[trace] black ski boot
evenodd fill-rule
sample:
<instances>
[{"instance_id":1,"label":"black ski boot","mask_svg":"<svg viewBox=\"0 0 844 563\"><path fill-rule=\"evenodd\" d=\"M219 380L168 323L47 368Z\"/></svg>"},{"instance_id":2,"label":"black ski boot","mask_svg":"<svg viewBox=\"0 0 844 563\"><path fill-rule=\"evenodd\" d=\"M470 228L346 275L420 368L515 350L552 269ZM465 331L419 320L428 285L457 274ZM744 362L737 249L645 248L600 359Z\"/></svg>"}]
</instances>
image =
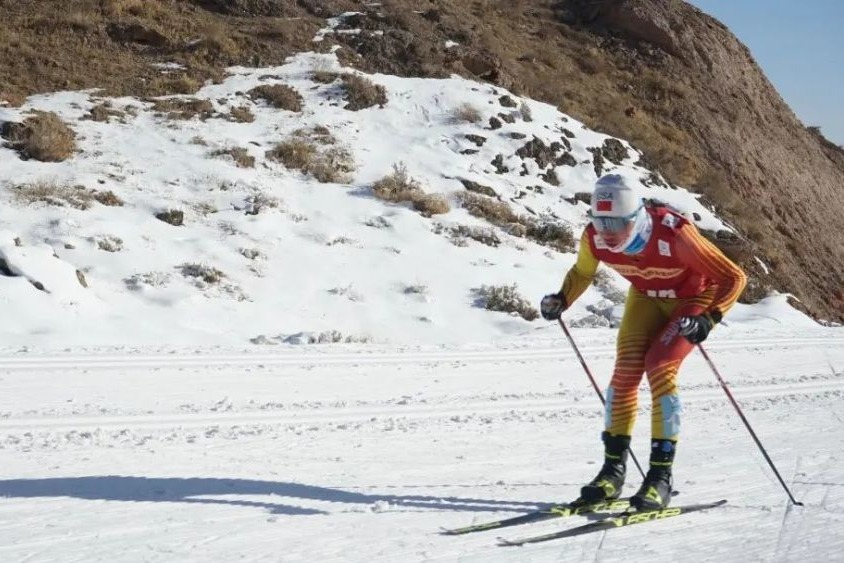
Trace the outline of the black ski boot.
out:
<instances>
[{"instance_id":1,"label":"black ski boot","mask_svg":"<svg viewBox=\"0 0 844 563\"><path fill-rule=\"evenodd\" d=\"M626 473L626 465L631 437L622 435L614 436L605 431L602 435L602 440L605 445L605 461L597 476L588 484L581 489L581 498L587 502L597 502L616 499L620 496Z\"/></svg>"},{"instance_id":2,"label":"black ski boot","mask_svg":"<svg viewBox=\"0 0 844 563\"><path fill-rule=\"evenodd\" d=\"M650 467L642 485L638 491L630 500L630 505L640 511L655 510L667 507L671 499L673 486L672 465L676 448L676 441L663 439L653 439L650 460Z\"/></svg>"}]
</instances>

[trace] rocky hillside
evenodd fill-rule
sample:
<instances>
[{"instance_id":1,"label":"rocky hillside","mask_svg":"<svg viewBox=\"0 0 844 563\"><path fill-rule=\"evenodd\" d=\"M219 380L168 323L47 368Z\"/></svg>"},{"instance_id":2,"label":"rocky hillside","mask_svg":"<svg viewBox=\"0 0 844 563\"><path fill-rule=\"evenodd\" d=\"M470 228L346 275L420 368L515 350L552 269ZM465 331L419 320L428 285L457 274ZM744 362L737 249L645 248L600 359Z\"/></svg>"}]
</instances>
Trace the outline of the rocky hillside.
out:
<instances>
[{"instance_id":1,"label":"rocky hillside","mask_svg":"<svg viewBox=\"0 0 844 563\"><path fill-rule=\"evenodd\" d=\"M844 190L844 151L824 139L815 128L803 126L783 101L744 47L722 24L680 0L483 0L386 0L380 3L348 0L72 0L0 0L5 25L0 30L0 98L15 106L32 93L64 89L103 88L110 94L153 95L194 92L206 79L219 80L226 65L273 65L302 50L328 51L339 45L344 62L367 70L407 76L446 76L454 73L495 83L527 96L554 104L594 128L630 140L670 182L699 190L741 233L739 240L721 241L755 276L744 300L755 300L771 288L795 293L804 308L818 318L844 320ZM315 43L313 38L329 18L351 11L360 12ZM182 70L162 74L161 63L180 63Z\"/></svg>"}]
</instances>

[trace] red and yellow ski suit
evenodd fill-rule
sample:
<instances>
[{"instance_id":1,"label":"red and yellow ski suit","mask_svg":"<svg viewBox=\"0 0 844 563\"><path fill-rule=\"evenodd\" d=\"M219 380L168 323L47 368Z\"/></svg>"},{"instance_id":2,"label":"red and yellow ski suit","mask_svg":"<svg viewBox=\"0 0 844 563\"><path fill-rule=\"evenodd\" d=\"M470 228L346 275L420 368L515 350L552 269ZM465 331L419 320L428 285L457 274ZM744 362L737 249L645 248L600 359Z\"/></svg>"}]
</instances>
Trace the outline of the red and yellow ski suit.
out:
<instances>
[{"instance_id":1,"label":"red and yellow ski suit","mask_svg":"<svg viewBox=\"0 0 844 563\"><path fill-rule=\"evenodd\" d=\"M678 333L680 317L709 313L719 319L736 301L747 283L744 272L701 235L695 226L680 215L664 207L648 208L653 229L646 246L638 255L609 252L591 223L583 232L576 264L566 275L562 288L567 303L571 304L588 288L601 261L631 282L617 341L617 358L607 394L605 429L612 435L632 435L637 411L637 392L643 373L647 373L652 397L652 438L676 440L679 434L681 410L677 385L677 375L680 364L695 346Z\"/></svg>"}]
</instances>

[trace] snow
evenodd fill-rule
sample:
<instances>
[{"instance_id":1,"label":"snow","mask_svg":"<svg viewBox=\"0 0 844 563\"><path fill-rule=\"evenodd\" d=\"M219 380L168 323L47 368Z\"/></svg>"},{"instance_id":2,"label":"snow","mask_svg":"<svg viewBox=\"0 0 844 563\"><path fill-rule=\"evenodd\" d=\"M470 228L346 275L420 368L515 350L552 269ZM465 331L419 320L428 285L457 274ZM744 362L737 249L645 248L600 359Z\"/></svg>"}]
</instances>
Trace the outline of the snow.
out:
<instances>
[{"instance_id":1,"label":"snow","mask_svg":"<svg viewBox=\"0 0 844 563\"><path fill-rule=\"evenodd\" d=\"M344 25L346 19L354 16L365 15L360 12L346 12L336 17L330 18L327 19L328 27L319 30L313 40L315 42L322 42L326 35L335 33L342 34L350 34L355 35L360 33L361 29L337 29Z\"/></svg>"},{"instance_id":2,"label":"snow","mask_svg":"<svg viewBox=\"0 0 844 563\"><path fill-rule=\"evenodd\" d=\"M769 269L767 265L758 257L754 256L755 259L762 269L765 274L769 274Z\"/></svg>"},{"instance_id":3,"label":"snow","mask_svg":"<svg viewBox=\"0 0 844 563\"><path fill-rule=\"evenodd\" d=\"M0 400L0 558L5 561L403 561L618 561L630 559L656 561L833 561L844 547L844 478L840 406L844 389L844 354L839 331L816 328L761 330L721 327L705 345L792 490L807 506L793 508L699 354L689 358L683 369L684 428L675 469L678 504L729 499L725 508L628 529L521 548L497 548L495 536L516 537L574 524L560 521L459 537L438 536L440 526L460 526L524 512L542 504L571 498L597 470L602 409L578 362L553 324L503 346L385 347L370 344L257 348L150 348L76 349L46 355L8 351L0 360L3 391ZM574 330L583 355L604 386L614 354L612 329ZM642 408L634 448L641 461L647 458L647 408ZM631 466L630 486L640 482Z\"/></svg>"},{"instance_id":4,"label":"snow","mask_svg":"<svg viewBox=\"0 0 844 563\"><path fill-rule=\"evenodd\" d=\"M676 469L679 504L729 499L725 508L663 522L521 549L495 547L495 532L457 538L438 535L437 530L521 513L544 503L571 499L599 467L602 414L599 402L557 325L484 310L474 305L474 290L484 285L514 285L532 303L556 287L575 257L498 231L501 246L453 245L436 226L490 226L455 205L462 178L491 187L520 214L551 214L578 233L586 223L584 204L569 203L576 194L589 192L596 177L588 150L610 138L544 104L458 77L434 80L368 75L386 88L388 104L356 112L345 110L336 84L314 83L312 70L343 72L334 56L308 53L276 68L231 68L229 77L198 92L219 114L247 105L257 118L249 124L217 118L176 121L154 113L150 102L125 97L108 101L127 115L106 123L80 119L103 98L93 91L34 96L21 108L0 108L0 120L21 120L32 109L55 111L72 124L82 152L62 163L27 161L1 147L0 257L15 276L0 276L0 539L1 561L557 561L561 560L736 561L834 560L844 547L844 476L840 406L844 389L843 329L822 327L787 305L785 294L733 309L705 345L794 493L806 506L793 508L699 354L692 354L680 372L686 416ZM351 184L325 184L266 159L265 152L297 130L325 126L357 163ZM402 162L427 191L449 197L451 212L430 218L372 197L370 186ZM19 201L19 186L40 182L113 191L125 204L119 208L94 203L87 209ZM568 130L576 166L555 166L561 186L545 183L535 162L513 156L534 135L549 145ZM615 351L613 328L576 328L573 334L602 387L607 384ZM610 273L610 288L590 288L563 318L574 326L594 324L596 310L616 319L621 307L607 296L625 289L621 279ZM305 108L301 115L269 108L244 94L256 85L286 83L302 93ZM698 217L702 228L728 228L685 189L650 185L646 192ZM642 182L649 175L627 143L629 158L606 169ZM635 452L647 458L647 389L643 387ZM211 151L243 147L258 163L247 170ZM500 533L510 538L572 524L561 520ZM468 103L483 115L479 123L457 122L453 112ZM185 212L185 225L173 227L153 215L173 208ZM485 124L497 113L509 113L516 121L492 132ZM506 94L529 110L532 120L498 102ZM510 170L500 175L489 162L499 153ZM488 137L480 148L465 137L468 133Z\"/></svg>"},{"instance_id":5,"label":"snow","mask_svg":"<svg viewBox=\"0 0 844 563\"><path fill-rule=\"evenodd\" d=\"M172 62L162 62L158 63L152 63L151 66L158 69L165 71L173 71L184 70L185 68L183 64Z\"/></svg>"},{"instance_id":6,"label":"snow","mask_svg":"<svg viewBox=\"0 0 844 563\"><path fill-rule=\"evenodd\" d=\"M0 210L6 240L18 238L22 246L11 256L14 269L32 277L35 272L50 294L33 290L0 297L8 316L20 321L0 326L6 344L44 344L222 344L294 334L336 331L353 340L432 344L497 341L533 331L536 324L473 307L474 292L483 285L513 285L530 301L555 288L574 257L498 231L502 244L495 248L470 240L458 247L437 231L461 225L489 228L489 224L471 216L454 201L463 178L490 187L519 214L553 215L579 233L586 221L584 204L568 202L578 193L589 193L596 177L588 149L609 139L546 104L510 96L530 111L532 122L518 117L499 131L488 130L488 118L499 113L521 114L498 103L507 91L459 78L433 80L377 75L368 77L387 89L388 104L356 112L345 110L337 85L313 82L312 71L342 71L334 55L301 54L280 68L233 68L223 83L205 86L196 96L209 101L220 116L245 105L256 115L253 123L235 123L222 118L175 120L154 112L150 102L128 98L109 100L113 109L134 112L106 123L80 119L101 100L95 92L66 92L32 97L21 109L0 108L0 120L20 120L32 109L55 111L75 128L81 152L63 163L23 161L9 148L0 148L0 185L5 186L6 204ZM264 153L297 130L326 127L357 164L352 184L324 184L265 158ZM453 210L427 219L405 205L385 204L371 196L371 184L389 173L399 163L429 192L448 196ZM120 208L94 203L87 209L18 201L18 188L32 183L112 191L126 203ZM554 166L561 187L546 184L534 159L520 159L514 152L535 136L548 145L563 139L568 130L576 166ZM253 102L245 93L257 85L287 83L303 95L305 109L300 115ZM702 228L724 228L723 224L687 190L650 186L646 193L699 216ZM254 168L238 168L230 158L212 157L211 152L241 147L258 160ZM635 164L640 155L631 149L625 163L607 168L638 182L650 173ZM606 308L606 298L593 288L574 306L574 317L589 316L588 307ZM455 122L454 111L468 103L483 115L479 123ZM210 285L188 275L201 267L223 272L222 282ZM185 212L184 226L174 227L153 216L170 208ZM35 255L46 243L58 257L51 271ZM499 175L490 163L500 153L510 171ZM468 133L488 138L481 148L465 138ZM76 270L84 275L89 288L78 292ZM403 291L409 285L426 288L420 295ZM610 274L620 288L625 284L616 274ZM256 201L265 205L255 215Z\"/></svg>"}]
</instances>

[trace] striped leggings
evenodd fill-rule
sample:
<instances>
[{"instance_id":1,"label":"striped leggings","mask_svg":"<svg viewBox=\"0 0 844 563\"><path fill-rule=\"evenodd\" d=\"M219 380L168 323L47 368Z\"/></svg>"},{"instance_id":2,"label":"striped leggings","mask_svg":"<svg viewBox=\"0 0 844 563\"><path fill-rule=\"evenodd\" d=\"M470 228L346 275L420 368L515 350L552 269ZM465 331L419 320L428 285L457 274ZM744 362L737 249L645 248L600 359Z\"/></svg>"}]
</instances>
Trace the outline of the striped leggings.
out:
<instances>
[{"instance_id":1,"label":"striped leggings","mask_svg":"<svg viewBox=\"0 0 844 563\"><path fill-rule=\"evenodd\" d=\"M630 287L625 305L625 310L618 335L616 363L607 394L605 429L612 435L632 435L637 412L637 394L643 373L647 374L652 400L652 413L651 430L652 438L676 440L679 436L681 408L677 384L677 375L681 363L694 347L686 338L678 334L680 316L701 314L711 302L716 288L711 288L698 296L686 299L666 299L649 297Z\"/></svg>"}]
</instances>

